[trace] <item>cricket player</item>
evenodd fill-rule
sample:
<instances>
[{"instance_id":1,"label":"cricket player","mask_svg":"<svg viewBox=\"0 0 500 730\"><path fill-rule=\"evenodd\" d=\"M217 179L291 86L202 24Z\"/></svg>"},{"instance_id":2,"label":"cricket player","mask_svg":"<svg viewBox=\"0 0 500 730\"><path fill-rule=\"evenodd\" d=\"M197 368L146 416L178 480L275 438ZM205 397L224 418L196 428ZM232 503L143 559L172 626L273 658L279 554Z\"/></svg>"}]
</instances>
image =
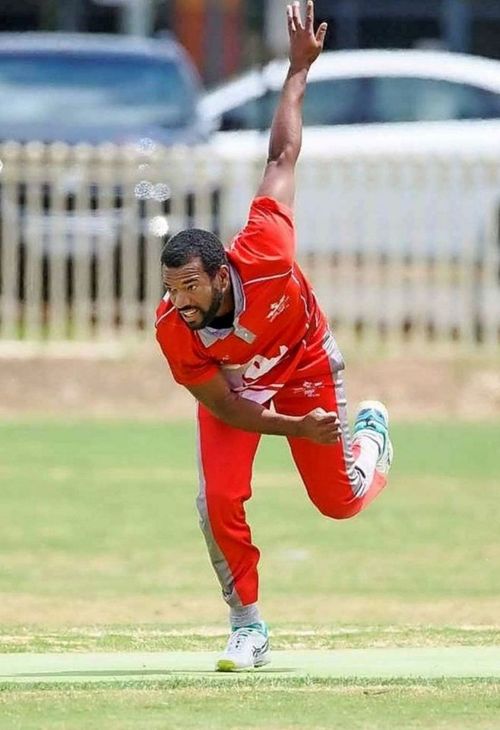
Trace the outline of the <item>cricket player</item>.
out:
<instances>
[{"instance_id":1,"label":"cricket player","mask_svg":"<svg viewBox=\"0 0 500 730\"><path fill-rule=\"evenodd\" d=\"M259 667L269 662L269 636L258 607L258 549L253 543L243 504L250 498L252 467L261 433L287 437L293 458L309 496L321 513L336 520L352 517L366 507L384 488L392 458L387 409L376 400L361 403L351 440L342 377L343 359L310 285L295 261L295 237L293 213L296 163L301 149L303 100L309 69L322 51L327 25L314 29L314 3L310 0L303 18L299 1L286 7L290 44L290 66L272 125L268 160L260 187L250 209L248 222L227 250L212 232L194 229L181 232L167 242L161 254L162 273L166 294L157 311L157 338L176 381L186 387L197 400L199 485L198 511L210 558L229 606L231 635L215 669L229 671Z\"/></svg>"}]
</instances>

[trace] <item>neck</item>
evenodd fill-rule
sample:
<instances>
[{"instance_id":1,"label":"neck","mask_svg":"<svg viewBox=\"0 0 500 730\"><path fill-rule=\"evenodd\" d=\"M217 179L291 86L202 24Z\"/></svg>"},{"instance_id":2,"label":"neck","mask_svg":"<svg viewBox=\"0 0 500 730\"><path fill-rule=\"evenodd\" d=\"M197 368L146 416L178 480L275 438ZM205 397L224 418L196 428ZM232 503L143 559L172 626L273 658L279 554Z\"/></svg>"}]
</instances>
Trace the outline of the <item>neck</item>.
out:
<instances>
[{"instance_id":1,"label":"neck","mask_svg":"<svg viewBox=\"0 0 500 730\"><path fill-rule=\"evenodd\" d=\"M223 299L219 308L216 315L217 317L221 317L230 313L234 311L235 304L234 303L234 297L232 283L230 280L228 287L224 293Z\"/></svg>"}]
</instances>

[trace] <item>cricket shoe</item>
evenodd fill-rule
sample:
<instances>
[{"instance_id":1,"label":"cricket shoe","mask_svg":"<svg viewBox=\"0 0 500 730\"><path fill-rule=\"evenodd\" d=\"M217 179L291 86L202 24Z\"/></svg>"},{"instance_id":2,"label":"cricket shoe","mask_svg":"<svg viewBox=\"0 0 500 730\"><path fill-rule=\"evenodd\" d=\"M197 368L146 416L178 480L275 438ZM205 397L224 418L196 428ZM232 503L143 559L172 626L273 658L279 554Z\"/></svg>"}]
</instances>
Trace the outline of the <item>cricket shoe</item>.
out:
<instances>
[{"instance_id":1,"label":"cricket shoe","mask_svg":"<svg viewBox=\"0 0 500 730\"><path fill-rule=\"evenodd\" d=\"M269 641L268 630L264 621L247 626L234 629L230 635L226 649L216 663L216 671L226 672L237 671L261 667L270 662Z\"/></svg>"},{"instance_id":2,"label":"cricket shoe","mask_svg":"<svg viewBox=\"0 0 500 730\"><path fill-rule=\"evenodd\" d=\"M376 464L376 469L383 474L387 476L393 460L393 447L389 437L389 417L387 409L380 401L370 400L360 402L356 418L353 432L354 440L358 440L361 437L367 437L376 442L379 447L379 458Z\"/></svg>"}]
</instances>

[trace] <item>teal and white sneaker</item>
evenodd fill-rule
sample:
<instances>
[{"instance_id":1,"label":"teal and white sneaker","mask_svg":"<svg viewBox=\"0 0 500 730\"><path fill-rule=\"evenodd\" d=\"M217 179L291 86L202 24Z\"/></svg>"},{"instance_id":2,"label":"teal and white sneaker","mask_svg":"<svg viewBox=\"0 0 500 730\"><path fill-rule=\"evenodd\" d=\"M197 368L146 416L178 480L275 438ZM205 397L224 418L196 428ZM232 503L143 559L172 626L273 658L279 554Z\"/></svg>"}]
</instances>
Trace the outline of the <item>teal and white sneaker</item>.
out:
<instances>
[{"instance_id":1,"label":"teal and white sneaker","mask_svg":"<svg viewBox=\"0 0 500 730\"><path fill-rule=\"evenodd\" d=\"M217 661L216 666L216 671L227 672L238 671L262 667L270 662L269 649L269 639L267 626L264 622L260 622L247 626L234 629L229 638L227 646L224 652Z\"/></svg>"},{"instance_id":2,"label":"teal and white sneaker","mask_svg":"<svg viewBox=\"0 0 500 730\"><path fill-rule=\"evenodd\" d=\"M376 442L379 447L379 458L376 465L376 469L383 474L387 475L391 466L393 459L393 447L389 437L389 417L387 409L380 401L370 400L360 402L353 431L353 438L356 440L363 436L370 438Z\"/></svg>"}]
</instances>

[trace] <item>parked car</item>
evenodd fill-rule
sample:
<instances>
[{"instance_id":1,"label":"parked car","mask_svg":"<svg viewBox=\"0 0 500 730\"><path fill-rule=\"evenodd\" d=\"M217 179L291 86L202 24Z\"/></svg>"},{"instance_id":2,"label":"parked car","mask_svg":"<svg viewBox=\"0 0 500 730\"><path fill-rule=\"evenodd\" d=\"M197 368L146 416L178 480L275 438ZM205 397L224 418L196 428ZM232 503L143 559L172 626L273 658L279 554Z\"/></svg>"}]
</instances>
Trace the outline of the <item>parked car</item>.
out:
<instances>
[{"instance_id":1,"label":"parked car","mask_svg":"<svg viewBox=\"0 0 500 730\"><path fill-rule=\"evenodd\" d=\"M115 286L120 289L119 264L121 240L125 233L137 241L138 260L143 261L147 236L153 232L159 239L170 230L189 226L193 196L189 180L177 187L166 167L159 177L151 158L157 146L194 145L206 141L209 129L199 110L201 83L193 63L180 44L171 37L152 39L96 34L34 33L0 33L0 142L67 144L70 149L67 164L56 163L57 154L47 154L37 163L23 162L17 184L7 173L7 166L14 164L6 158L4 174L0 176L0 195L2 215L0 222L0 243L6 227L19 232L19 261L26 255L42 256L46 263L49 256L88 257L89 245L94 254L94 268L98 250L112 249L116 267ZM106 143L133 148L136 152L112 167L102 190L104 163L90 163L91 177L73 153L74 146L82 143L95 146ZM186 214L173 217L173 194L181 197ZM147 199L157 200L156 215L151 219L146 210ZM23 274L25 266L20 265L20 292L24 291Z\"/></svg>"},{"instance_id":2,"label":"parked car","mask_svg":"<svg viewBox=\"0 0 500 730\"><path fill-rule=\"evenodd\" d=\"M400 124L420 122L447 122L451 120L500 119L500 62L484 58L433 51L382 50L324 52L311 69L304 105L304 125L308 128L336 125L379 124ZM260 130L268 130L288 66L288 61L274 61L261 69L255 69L206 93L201 105L202 112L214 127L222 132Z\"/></svg>"},{"instance_id":3,"label":"parked car","mask_svg":"<svg viewBox=\"0 0 500 730\"><path fill-rule=\"evenodd\" d=\"M468 158L497 161L500 147L500 61L438 51L362 50L323 53L311 69L304 105L304 130L297 196L298 241L303 251L355 254L367 248L374 253L426 254L430 258L445 258L465 248L467 257L477 256L478 239L482 237L500 203L500 189L493 175L477 176L473 209L468 211L467 188L461 191L460 172L455 177L441 173L431 162ZM289 62L280 60L250 71L205 94L200 109L216 131L209 144L224 159L237 165L246 159L262 165L267 151L269 128ZM237 182L227 193L225 208L231 217L228 228L233 233L245 218L247 207L255 188L255 176L239 174ZM408 162L418 160L422 174L413 174L414 182L408 182ZM388 235L387 225L376 223L389 212L397 234ZM349 183L342 182L340 161L351 167ZM411 216L428 220L428 225L413 225ZM377 160L387 160L390 166L373 168ZM463 218L458 237L456 225Z\"/></svg>"},{"instance_id":4,"label":"parked car","mask_svg":"<svg viewBox=\"0 0 500 730\"><path fill-rule=\"evenodd\" d=\"M192 144L207 138L207 127L197 108L201 87L193 65L185 51L173 38L147 39L95 34L31 33L0 33L0 140L87 143L112 142L122 144L147 138L162 144L186 143Z\"/></svg>"}]
</instances>

